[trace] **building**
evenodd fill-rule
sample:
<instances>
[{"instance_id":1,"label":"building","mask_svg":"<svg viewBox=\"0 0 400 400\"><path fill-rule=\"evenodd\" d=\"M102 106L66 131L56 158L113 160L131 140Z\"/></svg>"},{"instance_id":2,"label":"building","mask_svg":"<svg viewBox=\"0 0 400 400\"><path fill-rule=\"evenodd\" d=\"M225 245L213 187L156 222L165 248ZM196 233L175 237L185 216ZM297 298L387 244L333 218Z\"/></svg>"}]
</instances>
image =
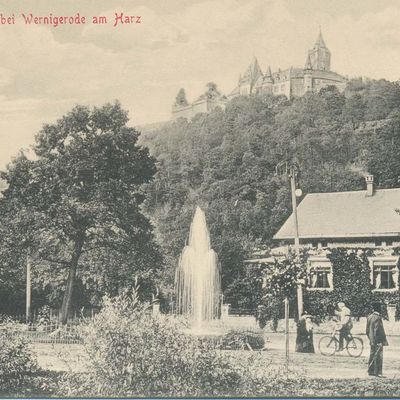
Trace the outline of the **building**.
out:
<instances>
[{"instance_id":1,"label":"building","mask_svg":"<svg viewBox=\"0 0 400 400\"><path fill-rule=\"evenodd\" d=\"M172 108L172 119L185 118L189 120L193 118L196 114L201 113L208 113L218 108L225 109L226 104L229 100L219 92L215 84L211 83L207 83L205 92L201 96L192 103L188 103L183 89L181 89L177 96L176 100Z\"/></svg>"},{"instance_id":2,"label":"building","mask_svg":"<svg viewBox=\"0 0 400 400\"><path fill-rule=\"evenodd\" d=\"M200 96L197 100L190 104L187 102L175 102L172 109L172 119L182 117L190 119L199 112L209 112L218 107L224 109L228 100L240 95L262 95L269 94L277 96L284 95L289 99L302 96L308 92L317 92L323 88L330 86L335 86L342 92L345 88L347 82L346 78L330 70L331 60L331 54L325 43L321 31L313 47L308 51L304 68L297 68L291 67L284 70L278 69L278 71L272 72L269 66L264 75L255 56L244 73L245 74L239 76L237 85L233 91L226 97L220 94L212 99L208 98L204 95Z\"/></svg>"},{"instance_id":3,"label":"building","mask_svg":"<svg viewBox=\"0 0 400 400\"><path fill-rule=\"evenodd\" d=\"M372 175L367 175L366 180L367 190L357 191L326 193L315 193L307 194L297 208L298 219L299 239L301 244L318 248L325 247L373 247L400 246L400 216L396 211L400 206L400 188L375 190ZM275 235L273 239L286 243L293 241L294 233L294 226L293 215L291 215Z\"/></svg>"},{"instance_id":4,"label":"building","mask_svg":"<svg viewBox=\"0 0 400 400\"><path fill-rule=\"evenodd\" d=\"M300 244L308 251L306 291L333 292L336 288L334 284L334 269L329 255L336 249L341 248L348 251L366 255L366 272L369 276L364 283L369 280L371 296L376 296L388 304L388 312L390 319L394 319L395 313L400 316L399 285L400 216L397 210L400 203L400 188L375 190L373 176L366 176L366 190L344 192L307 194L297 208L299 238ZM294 222L292 214L275 235L274 239L282 244L294 243ZM355 290L359 278L357 276L354 285Z\"/></svg>"},{"instance_id":5,"label":"building","mask_svg":"<svg viewBox=\"0 0 400 400\"><path fill-rule=\"evenodd\" d=\"M229 99L239 95L264 94L284 95L289 99L302 96L308 92L317 92L323 88L330 86L336 86L341 93L345 88L348 79L330 70L331 58L331 54L325 43L321 31L312 49L308 51L304 68L299 68L291 67L285 70L279 70L273 73L269 66L264 75L255 56L251 63L243 75L240 76L236 87L228 96Z\"/></svg>"}]
</instances>

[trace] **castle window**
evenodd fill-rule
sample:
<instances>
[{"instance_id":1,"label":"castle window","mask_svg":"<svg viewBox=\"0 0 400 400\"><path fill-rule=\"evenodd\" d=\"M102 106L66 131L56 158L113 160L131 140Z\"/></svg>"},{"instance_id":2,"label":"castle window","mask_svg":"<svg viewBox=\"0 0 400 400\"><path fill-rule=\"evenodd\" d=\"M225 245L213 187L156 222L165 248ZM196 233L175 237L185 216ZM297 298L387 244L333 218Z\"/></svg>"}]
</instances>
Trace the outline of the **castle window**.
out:
<instances>
[{"instance_id":1,"label":"castle window","mask_svg":"<svg viewBox=\"0 0 400 400\"><path fill-rule=\"evenodd\" d=\"M398 264L398 257L391 256L389 257L373 257L369 258L370 265L371 279L371 283L374 291L396 291L398 288L398 275L399 271Z\"/></svg>"},{"instance_id":2,"label":"castle window","mask_svg":"<svg viewBox=\"0 0 400 400\"><path fill-rule=\"evenodd\" d=\"M309 258L308 275L308 290L326 290L328 291L333 290L333 277L332 266L330 262L327 258Z\"/></svg>"}]
</instances>

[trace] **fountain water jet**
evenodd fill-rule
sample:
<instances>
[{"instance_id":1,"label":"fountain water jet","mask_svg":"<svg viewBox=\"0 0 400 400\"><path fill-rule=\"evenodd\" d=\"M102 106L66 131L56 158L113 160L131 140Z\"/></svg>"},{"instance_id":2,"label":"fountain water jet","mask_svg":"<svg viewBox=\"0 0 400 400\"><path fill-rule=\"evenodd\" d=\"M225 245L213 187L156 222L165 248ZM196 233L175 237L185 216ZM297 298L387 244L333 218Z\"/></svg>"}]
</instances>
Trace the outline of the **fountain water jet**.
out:
<instances>
[{"instance_id":1,"label":"fountain water jet","mask_svg":"<svg viewBox=\"0 0 400 400\"><path fill-rule=\"evenodd\" d=\"M220 274L217 255L210 245L210 237L206 222L205 213L197 206L195 213L190 229L190 233L188 245L182 251L175 277L175 286L177 298L177 312L189 316L194 327L201 327L204 322L219 318L220 282Z\"/></svg>"}]
</instances>

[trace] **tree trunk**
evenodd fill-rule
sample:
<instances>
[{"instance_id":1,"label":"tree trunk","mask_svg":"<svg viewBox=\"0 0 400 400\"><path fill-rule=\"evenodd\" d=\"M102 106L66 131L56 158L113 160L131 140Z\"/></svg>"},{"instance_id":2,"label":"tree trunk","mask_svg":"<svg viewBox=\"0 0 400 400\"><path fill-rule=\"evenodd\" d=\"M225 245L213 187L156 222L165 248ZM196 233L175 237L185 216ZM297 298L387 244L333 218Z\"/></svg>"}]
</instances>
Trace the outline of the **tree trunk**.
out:
<instances>
[{"instance_id":1,"label":"tree trunk","mask_svg":"<svg viewBox=\"0 0 400 400\"><path fill-rule=\"evenodd\" d=\"M82 252L82 248L84 243L84 236L82 233L75 241L73 253L71 258L66 287L65 292L63 297L63 301L60 314L60 320L63 325L67 324L71 303L73 293L76 274L77 270L78 262Z\"/></svg>"}]
</instances>

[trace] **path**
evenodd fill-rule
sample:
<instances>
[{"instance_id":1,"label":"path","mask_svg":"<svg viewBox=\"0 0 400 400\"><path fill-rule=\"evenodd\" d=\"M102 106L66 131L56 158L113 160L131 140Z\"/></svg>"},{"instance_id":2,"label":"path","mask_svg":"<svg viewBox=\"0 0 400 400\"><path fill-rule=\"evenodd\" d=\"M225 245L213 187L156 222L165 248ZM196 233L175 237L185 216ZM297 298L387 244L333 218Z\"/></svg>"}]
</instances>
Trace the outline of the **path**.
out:
<instances>
[{"instance_id":1,"label":"path","mask_svg":"<svg viewBox=\"0 0 400 400\"><path fill-rule=\"evenodd\" d=\"M369 354L369 349L368 340L365 335L360 335L364 343L364 350L362 355L358 358L353 358L349 357L346 351L332 356L324 356L319 353L318 346L318 342L323 335L319 334L314 335L314 346L317 353L313 354L295 353L295 335L291 333L289 343L289 365L295 369L301 371L310 378L340 378L344 379L357 378L364 378L368 377L367 370L367 366ZM390 378L400 378L400 336L387 336L390 346L384 348L384 375ZM285 337L283 333L268 333L266 336L268 340L266 346L268 350L262 355L275 363L283 364L285 360Z\"/></svg>"}]
</instances>

